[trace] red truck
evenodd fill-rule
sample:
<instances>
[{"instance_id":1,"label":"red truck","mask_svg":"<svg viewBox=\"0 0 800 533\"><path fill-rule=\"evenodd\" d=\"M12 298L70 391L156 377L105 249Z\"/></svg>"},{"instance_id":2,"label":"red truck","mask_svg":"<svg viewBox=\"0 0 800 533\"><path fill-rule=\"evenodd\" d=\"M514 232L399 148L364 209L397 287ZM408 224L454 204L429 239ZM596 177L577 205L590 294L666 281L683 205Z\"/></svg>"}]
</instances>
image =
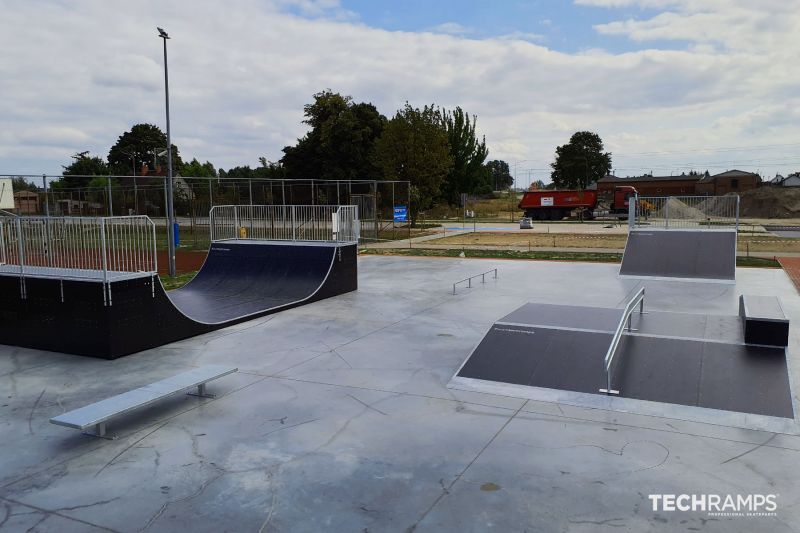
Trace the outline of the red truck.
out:
<instances>
[{"instance_id":1,"label":"red truck","mask_svg":"<svg viewBox=\"0 0 800 533\"><path fill-rule=\"evenodd\" d=\"M591 219L606 211L613 215L627 215L630 197L636 195L636 188L629 186L619 186L614 188L609 204L604 201L609 199L602 196L595 190L539 190L525 192L517 208L525 211L525 216L537 220L560 220L569 215L575 210L579 210L584 218Z\"/></svg>"}]
</instances>

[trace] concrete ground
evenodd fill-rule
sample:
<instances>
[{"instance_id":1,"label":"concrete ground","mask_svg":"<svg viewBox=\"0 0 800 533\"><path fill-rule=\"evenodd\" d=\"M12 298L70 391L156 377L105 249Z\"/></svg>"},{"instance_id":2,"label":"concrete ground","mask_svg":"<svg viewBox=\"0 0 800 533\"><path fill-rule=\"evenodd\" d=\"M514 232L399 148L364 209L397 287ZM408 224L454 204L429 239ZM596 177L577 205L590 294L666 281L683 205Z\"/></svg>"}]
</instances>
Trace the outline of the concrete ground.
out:
<instances>
[{"instance_id":1,"label":"concrete ground","mask_svg":"<svg viewBox=\"0 0 800 533\"><path fill-rule=\"evenodd\" d=\"M360 260L359 291L117 360L109 361L0 346L0 530L5 531L477 531L795 531L800 529L800 438L793 419L783 431L754 430L731 423L726 413L701 422L665 407L663 413L638 414L611 409L451 389L446 386L458 367L494 321L528 301L618 307L642 281L618 278L617 265L489 260L427 259L364 256ZM235 364L241 371L209 385L215 401L180 395L109 425L119 440L100 440L47 422L52 416L203 364ZM738 294L781 295L786 313L796 325L800 319L800 298L783 270L738 269L736 285L647 281L647 308L736 315ZM707 512L652 510L650 494L776 495L776 517L709 516ZM452 294L452 282L498 266L500 279ZM792 382L798 383L799 335L794 327L788 352Z\"/></svg>"}]
</instances>

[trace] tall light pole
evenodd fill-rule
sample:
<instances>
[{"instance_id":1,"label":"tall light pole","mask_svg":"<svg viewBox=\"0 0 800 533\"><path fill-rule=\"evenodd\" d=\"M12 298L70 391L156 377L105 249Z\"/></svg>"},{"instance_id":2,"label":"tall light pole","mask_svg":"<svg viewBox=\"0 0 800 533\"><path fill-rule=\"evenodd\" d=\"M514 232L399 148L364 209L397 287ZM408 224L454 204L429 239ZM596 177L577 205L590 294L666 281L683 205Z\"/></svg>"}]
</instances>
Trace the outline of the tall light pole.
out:
<instances>
[{"instance_id":1,"label":"tall light pole","mask_svg":"<svg viewBox=\"0 0 800 533\"><path fill-rule=\"evenodd\" d=\"M175 238L173 196L173 185L172 162L170 124L169 103L168 78L167 47L166 40L170 38L166 32L158 26L159 37L163 39L165 82L166 124L167 146L167 207L168 229L167 233L169 276L174 277L176 273L175 256Z\"/></svg>"}]
</instances>

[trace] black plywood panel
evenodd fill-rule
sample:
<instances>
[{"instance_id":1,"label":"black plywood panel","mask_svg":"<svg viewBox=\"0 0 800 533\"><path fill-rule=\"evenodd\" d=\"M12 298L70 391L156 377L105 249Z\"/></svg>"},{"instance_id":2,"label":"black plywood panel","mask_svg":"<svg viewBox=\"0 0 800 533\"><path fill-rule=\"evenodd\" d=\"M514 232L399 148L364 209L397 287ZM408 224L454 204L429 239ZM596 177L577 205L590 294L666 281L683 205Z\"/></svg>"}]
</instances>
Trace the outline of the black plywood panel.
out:
<instances>
[{"instance_id":1,"label":"black plywood panel","mask_svg":"<svg viewBox=\"0 0 800 533\"><path fill-rule=\"evenodd\" d=\"M539 326L550 326L562 328L568 328L615 332L622 315L623 309L585 307L564 305L542 304L530 302L524 305L498 321Z\"/></svg>"},{"instance_id":2,"label":"black plywood panel","mask_svg":"<svg viewBox=\"0 0 800 533\"><path fill-rule=\"evenodd\" d=\"M620 271L624 275L704 279L735 280L736 236L735 231L717 230L634 230L629 235Z\"/></svg>"}]
</instances>

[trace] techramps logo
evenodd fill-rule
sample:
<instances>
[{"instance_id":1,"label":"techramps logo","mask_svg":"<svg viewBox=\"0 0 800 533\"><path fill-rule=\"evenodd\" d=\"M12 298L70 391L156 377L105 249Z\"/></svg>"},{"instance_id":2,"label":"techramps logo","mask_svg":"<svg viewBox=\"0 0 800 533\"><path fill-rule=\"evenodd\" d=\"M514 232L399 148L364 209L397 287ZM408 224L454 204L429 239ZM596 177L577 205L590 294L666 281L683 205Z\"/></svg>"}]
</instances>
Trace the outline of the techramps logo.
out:
<instances>
[{"instance_id":1,"label":"techramps logo","mask_svg":"<svg viewBox=\"0 0 800 533\"><path fill-rule=\"evenodd\" d=\"M778 494L738 494L734 495L706 494L651 494L647 496L652 504L653 511L676 512L705 512L710 517L740 517L744 518L777 517L778 499Z\"/></svg>"}]
</instances>

